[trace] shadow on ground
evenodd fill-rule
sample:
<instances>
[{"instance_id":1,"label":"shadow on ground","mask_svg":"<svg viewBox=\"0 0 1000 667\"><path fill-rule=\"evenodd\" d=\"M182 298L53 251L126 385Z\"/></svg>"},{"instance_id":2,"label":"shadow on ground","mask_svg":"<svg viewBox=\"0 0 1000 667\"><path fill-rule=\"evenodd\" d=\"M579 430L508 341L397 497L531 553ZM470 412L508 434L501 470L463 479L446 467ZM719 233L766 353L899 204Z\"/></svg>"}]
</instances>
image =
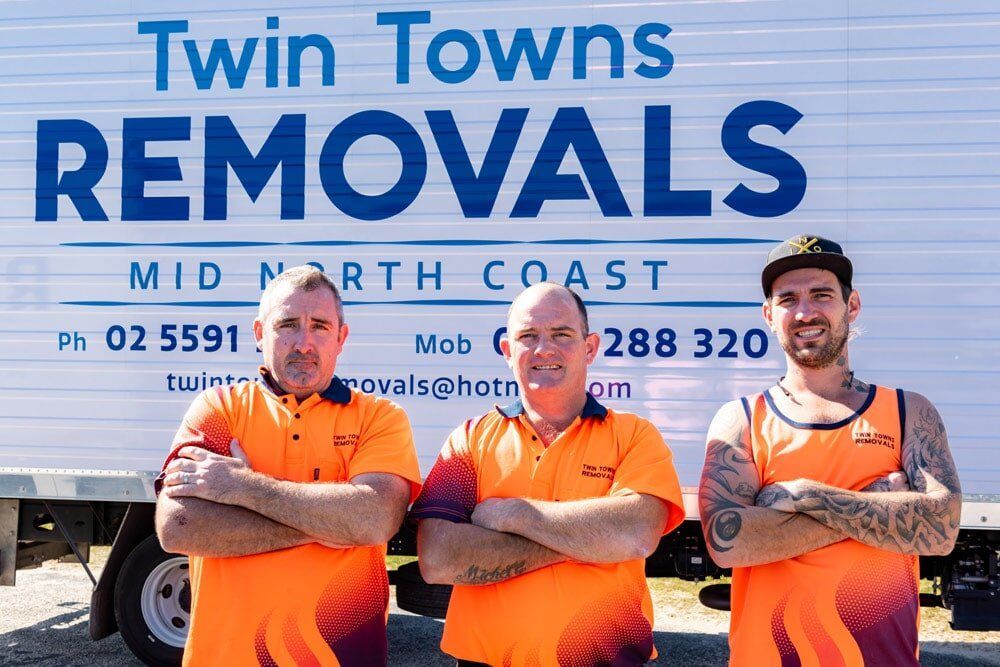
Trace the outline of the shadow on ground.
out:
<instances>
[{"instance_id":1,"label":"shadow on ground","mask_svg":"<svg viewBox=\"0 0 1000 667\"><path fill-rule=\"evenodd\" d=\"M120 635L116 634L98 642L92 642L87 632L87 606L76 603L62 603L66 611L35 625L0 635L0 666L27 665L45 667L88 667L137 666L141 664L128 650ZM389 664L393 667L452 667L454 662L438 650L443 624L439 621L424 617L391 613L389 623ZM726 634L714 634L675 632L655 632L655 642L661 653L658 665L684 665L688 667L712 667L725 664L727 656ZM923 667L979 667L983 665L1000 665L1000 647L990 644L954 642L923 642L921 655Z\"/></svg>"}]
</instances>

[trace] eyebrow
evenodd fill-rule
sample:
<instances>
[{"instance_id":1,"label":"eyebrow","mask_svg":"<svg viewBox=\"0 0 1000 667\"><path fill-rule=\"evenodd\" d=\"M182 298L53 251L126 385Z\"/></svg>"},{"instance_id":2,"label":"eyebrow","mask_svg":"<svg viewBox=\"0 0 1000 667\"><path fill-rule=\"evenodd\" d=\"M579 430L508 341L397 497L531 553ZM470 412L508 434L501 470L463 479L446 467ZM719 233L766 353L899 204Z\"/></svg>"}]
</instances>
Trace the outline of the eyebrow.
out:
<instances>
[{"instance_id":1,"label":"eyebrow","mask_svg":"<svg viewBox=\"0 0 1000 667\"><path fill-rule=\"evenodd\" d=\"M333 321L325 318L319 317L308 317L309 322L316 322L324 324L332 325ZM280 325L287 323L296 322L300 319L297 317L286 317L277 320L275 324Z\"/></svg>"},{"instance_id":2,"label":"eyebrow","mask_svg":"<svg viewBox=\"0 0 1000 667\"><path fill-rule=\"evenodd\" d=\"M821 286L823 287L818 287L810 288L809 293L811 294L824 293L828 292L832 293L836 291L834 287ZM776 295L778 299L787 296L794 296L798 293L793 290L788 290L780 292Z\"/></svg>"}]
</instances>

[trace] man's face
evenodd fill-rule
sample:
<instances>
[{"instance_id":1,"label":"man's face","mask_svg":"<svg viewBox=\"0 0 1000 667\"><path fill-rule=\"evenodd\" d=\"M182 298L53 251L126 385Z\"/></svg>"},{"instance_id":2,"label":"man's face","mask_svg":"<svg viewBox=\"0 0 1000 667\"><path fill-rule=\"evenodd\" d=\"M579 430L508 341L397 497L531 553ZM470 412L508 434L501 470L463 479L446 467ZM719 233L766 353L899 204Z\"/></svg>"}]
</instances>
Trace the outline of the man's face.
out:
<instances>
[{"instance_id":1,"label":"man's face","mask_svg":"<svg viewBox=\"0 0 1000 667\"><path fill-rule=\"evenodd\" d=\"M256 319L253 324L255 338L263 353L264 364L281 388L301 400L328 387L334 375L337 360L348 334L348 325L339 323L336 300L332 292L324 286L308 291L290 287L281 289L272 296L270 311L263 321Z\"/></svg>"},{"instance_id":2,"label":"man's face","mask_svg":"<svg viewBox=\"0 0 1000 667\"><path fill-rule=\"evenodd\" d=\"M779 343L790 359L802 367L821 368L834 363L843 352L847 342L850 323L854 322L860 311L860 298L856 291L852 292L847 302L843 300L838 280L833 272L816 268L805 268L790 271L779 276L772 285L772 296L763 305L764 317L771 329L776 333Z\"/></svg>"},{"instance_id":3,"label":"man's face","mask_svg":"<svg viewBox=\"0 0 1000 667\"><path fill-rule=\"evenodd\" d=\"M598 334L584 334L582 318L570 294L561 289L536 286L518 298L509 316L507 338L500 341L501 349L523 393L529 396L540 393L559 393L570 399L586 391L587 366L593 362L599 347Z\"/></svg>"}]
</instances>

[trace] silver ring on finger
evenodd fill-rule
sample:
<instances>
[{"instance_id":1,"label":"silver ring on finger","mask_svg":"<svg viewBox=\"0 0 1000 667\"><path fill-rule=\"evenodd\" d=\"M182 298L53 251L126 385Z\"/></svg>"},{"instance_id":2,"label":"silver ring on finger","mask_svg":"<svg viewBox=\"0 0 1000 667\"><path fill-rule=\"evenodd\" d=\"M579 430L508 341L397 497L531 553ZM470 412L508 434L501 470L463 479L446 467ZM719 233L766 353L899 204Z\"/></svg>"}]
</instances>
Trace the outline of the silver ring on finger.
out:
<instances>
[{"instance_id":1,"label":"silver ring on finger","mask_svg":"<svg viewBox=\"0 0 1000 667\"><path fill-rule=\"evenodd\" d=\"M189 483L189 474L185 472L181 472L181 478L182 484L186 484Z\"/></svg>"}]
</instances>

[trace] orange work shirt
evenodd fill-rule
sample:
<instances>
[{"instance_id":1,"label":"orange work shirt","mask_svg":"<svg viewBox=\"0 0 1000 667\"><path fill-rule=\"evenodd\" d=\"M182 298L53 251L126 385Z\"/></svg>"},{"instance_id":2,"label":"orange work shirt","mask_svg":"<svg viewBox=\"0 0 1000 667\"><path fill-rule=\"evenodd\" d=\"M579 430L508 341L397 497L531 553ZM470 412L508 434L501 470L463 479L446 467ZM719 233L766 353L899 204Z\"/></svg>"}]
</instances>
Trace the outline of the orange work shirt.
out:
<instances>
[{"instance_id":1,"label":"orange work shirt","mask_svg":"<svg viewBox=\"0 0 1000 667\"><path fill-rule=\"evenodd\" d=\"M242 557L190 557L191 622L184 654L184 665L385 665L387 660L386 624L389 592L385 564L386 545L338 549L312 544ZM299 403L292 394L276 395L265 383L251 382L210 388L196 398L184 418L167 461L173 460L179 447L194 445L229 456L231 438L237 438L254 470L278 479L300 482L345 482L364 473L391 473L411 482L411 500L419 490L420 475L410 425L404 410L390 401L349 389L335 377L328 389Z\"/></svg>"},{"instance_id":2,"label":"orange work shirt","mask_svg":"<svg viewBox=\"0 0 1000 667\"><path fill-rule=\"evenodd\" d=\"M526 417L520 402L493 411L456 429L449 437L409 515L414 519L436 518L467 524L477 503L485 499L520 497L551 501L566 501L637 493L652 494L670 506L664 534L676 527L684 518L681 492L669 449L654 426L636 415L608 410L589 395L582 414L546 448ZM640 665L654 657L652 605L645 578L643 559L607 564L562 562L494 584L479 586L454 585L441 644L442 650L456 658L495 665L536 665L591 666L599 664Z\"/></svg>"},{"instance_id":3,"label":"orange work shirt","mask_svg":"<svg viewBox=\"0 0 1000 667\"><path fill-rule=\"evenodd\" d=\"M917 557L897 554L847 539L805 554L770 564L733 569L730 644L732 665L775 665L808 667L822 665L917 665L919 610ZM857 413L840 422L829 424L797 423L781 413L768 392L742 399L751 427L752 452L762 486L802 478L849 490L860 490L881 477L902 469L901 453L905 407L902 391L872 385L867 399Z\"/></svg>"}]
</instances>

